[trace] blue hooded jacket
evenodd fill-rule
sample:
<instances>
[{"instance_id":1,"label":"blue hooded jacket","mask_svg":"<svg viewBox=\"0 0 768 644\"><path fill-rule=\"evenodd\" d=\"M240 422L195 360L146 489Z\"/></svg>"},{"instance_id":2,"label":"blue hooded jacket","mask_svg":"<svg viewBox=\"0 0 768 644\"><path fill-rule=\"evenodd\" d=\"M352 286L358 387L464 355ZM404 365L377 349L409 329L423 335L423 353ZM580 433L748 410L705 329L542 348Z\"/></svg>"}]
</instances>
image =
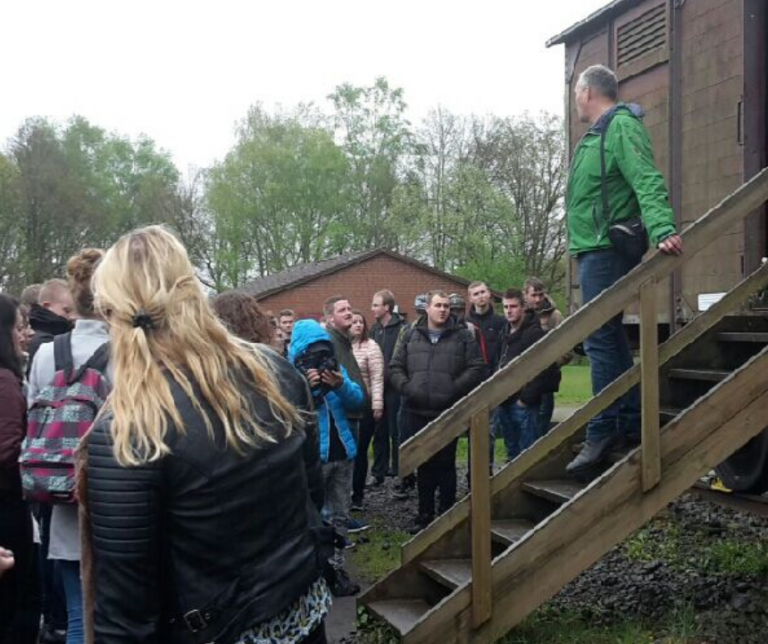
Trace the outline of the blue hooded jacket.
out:
<instances>
[{"instance_id":1,"label":"blue hooded jacket","mask_svg":"<svg viewBox=\"0 0 768 644\"><path fill-rule=\"evenodd\" d=\"M320 400L315 400L320 437L320 454L322 462L328 462L330 445L330 413L338 431L340 440L344 446L348 460L354 460L357 453L357 442L348 422L346 412L360 410L365 404L365 395L362 388L350 378L346 370L341 366L343 385L337 389L329 392ZM313 320L299 320L293 328L289 352L289 358L292 364L313 344L320 341L332 343L331 337L319 323Z\"/></svg>"}]
</instances>

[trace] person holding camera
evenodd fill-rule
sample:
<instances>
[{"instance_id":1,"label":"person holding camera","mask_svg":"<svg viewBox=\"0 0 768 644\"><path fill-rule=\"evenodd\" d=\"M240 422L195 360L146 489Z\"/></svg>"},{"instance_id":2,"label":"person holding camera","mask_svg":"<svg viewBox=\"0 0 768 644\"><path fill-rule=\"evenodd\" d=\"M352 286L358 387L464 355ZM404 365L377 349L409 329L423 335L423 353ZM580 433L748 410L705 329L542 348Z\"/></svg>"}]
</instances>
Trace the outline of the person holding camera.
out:
<instances>
[{"instance_id":1,"label":"person holding camera","mask_svg":"<svg viewBox=\"0 0 768 644\"><path fill-rule=\"evenodd\" d=\"M590 126L575 150L568 181L566 208L570 255L577 258L583 305L587 304L629 272L639 263L650 244L667 254L680 255L684 251L663 177L655 164L650 136L642 121L643 111L639 105L618 103L619 82L615 73L600 64L585 69L573 90L579 119ZM638 443L640 439L640 397L638 387L634 388L588 422L585 446L567 468L569 475L589 477L604 461L616 442ZM633 361L620 314L585 339L584 348L590 361L593 394L597 394L632 366Z\"/></svg>"},{"instance_id":2,"label":"person holding camera","mask_svg":"<svg viewBox=\"0 0 768 644\"><path fill-rule=\"evenodd\" d=\"M309 383L316 410L319 430L319 445L325 492L325 511L329 513L329 519L337 533L345 542L348 532L354 464L357 453L357 437L350 424L348 413L359 413L365 404L365 393L363 388L350 377L345 367L338 362L331 336L315 320L300 320L293 328L289 359ZM332 593L337 597L357 594L361 587L351 580L344 569L344 546L339 542L330 563L334 572L331 587Z\"/></svg>"}]
</instances>

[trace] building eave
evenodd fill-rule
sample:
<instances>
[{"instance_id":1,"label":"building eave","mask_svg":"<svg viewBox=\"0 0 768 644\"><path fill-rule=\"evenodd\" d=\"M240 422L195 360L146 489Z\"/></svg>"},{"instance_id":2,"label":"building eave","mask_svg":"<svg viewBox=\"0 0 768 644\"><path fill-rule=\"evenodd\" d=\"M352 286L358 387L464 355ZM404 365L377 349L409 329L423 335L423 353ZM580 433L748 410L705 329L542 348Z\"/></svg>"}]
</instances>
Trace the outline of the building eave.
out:
<instances>
[{"instance_id":1,"label":"building eave","mask_svg":"<svg viewBox=\"0 0 768 644\"><path fill-rule=\"evenodd\" d=\"M614 1L589 15L588 17L572 26L546 42L547 48L561 44L567 44L583 34L584 32L592 30L596 23L607 21L617 15L623 13L628 9L639 4L645 0L614 0Z\"/></svg>"}]
</instances>

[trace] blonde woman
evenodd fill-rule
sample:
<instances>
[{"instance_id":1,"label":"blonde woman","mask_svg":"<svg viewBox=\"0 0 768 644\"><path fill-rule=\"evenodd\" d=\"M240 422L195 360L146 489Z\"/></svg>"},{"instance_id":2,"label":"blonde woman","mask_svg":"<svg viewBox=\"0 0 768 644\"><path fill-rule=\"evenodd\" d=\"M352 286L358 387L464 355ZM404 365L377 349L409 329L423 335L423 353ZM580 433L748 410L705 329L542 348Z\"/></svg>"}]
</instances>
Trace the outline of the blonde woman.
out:
<instances>
[{"instance_id":1,"label":"blonde woman","mask_svg":"<svg viewBox=\"0 0 768 644\"><path fill-rule=\"evenodd\" d=\"M114 385L107 411L95 425L87 444L87 506L91 535L92 564L93 626L97 644L216 642L222 644L269 642L288 644L325 642L323 621L331 599L320 569L328 554L321 546L327 534L315 527L323 500L319 452L307 384L293 368L274 353L246 343L229 334L213 314L182 245L163 227L151 226L123 236L106 254L93 280L98 305L110 324Z\"/></svg>"}]
</instances>

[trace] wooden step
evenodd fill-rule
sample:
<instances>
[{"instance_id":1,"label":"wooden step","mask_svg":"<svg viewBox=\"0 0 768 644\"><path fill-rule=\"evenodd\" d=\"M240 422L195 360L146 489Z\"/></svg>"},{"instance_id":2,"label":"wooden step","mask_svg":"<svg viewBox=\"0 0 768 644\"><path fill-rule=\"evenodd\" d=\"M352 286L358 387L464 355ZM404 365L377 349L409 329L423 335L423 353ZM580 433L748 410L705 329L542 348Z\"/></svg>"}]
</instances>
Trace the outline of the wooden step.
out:
<instances>
[{"instance_id":1,"label":"wooden step","mask_svg":"<svg viewBox=\"0 0 768 644\"><path fill-rule=\"evenodd\" d=\"M517 542L526 534L536 526L533 522L523 519L513 519L509 520L492 521L491 528L492 538L499 543L510 546Z\"/></svg>"},{"instance_id":2,"label":"wooden step","mask_svg":"<svg viewBox=\"0 0 768 644\"><path fill-rule=\"evenodd\" d=\"M373 613L391 625L402 635L410 631L416 624L428 611L430 607L425 601L418 599L396 599L394 600L381 600L370 603L368 607Z\"/></svg>"},{"instance_id":3,"label":"wooden step","mask_svg":"<svg viewBox=\"0 0 768 644\"><path fill-rule=\"evenodd\" d=\"M716 337L717 341L724 342L753 343L768 344L768 332L719 332Z\"/></svg>"},{"instance_id":4,"label":"wooden step","mask_svg":"<svg viewBox=\"0 0 768 644\"><path fill-rule=\"evenodd\" d=\"M419 562L419 567L427 574L436 581L450 589L453 590L465 584L471 579L472 565L470 559L438 559L434 560L427 560Z\"/></svg>"},{"instance_id":5,"label":"wooden step","mask_svg":"<svg viewBox=\"0 0 768 644\"><path fill-rule=\"evenodd\" d=\"M542 481L530 481L523 484L523 490L540 497L558 503L565 503L571 499L582 490L584 486L575 481L567 480L546 480Z\"/></svg>"},{"instance_id":6,"label":"wooden step","mask_svg":"<svg viewBox=\"0 0 768 644\"><path fill-rule=\"evenodd\" d=\"M669 372L669 378L692 380L715 382L720 382L730 375L731 372L723 370L693 369L671 369Z\"/></svg>"}]
</instances>

